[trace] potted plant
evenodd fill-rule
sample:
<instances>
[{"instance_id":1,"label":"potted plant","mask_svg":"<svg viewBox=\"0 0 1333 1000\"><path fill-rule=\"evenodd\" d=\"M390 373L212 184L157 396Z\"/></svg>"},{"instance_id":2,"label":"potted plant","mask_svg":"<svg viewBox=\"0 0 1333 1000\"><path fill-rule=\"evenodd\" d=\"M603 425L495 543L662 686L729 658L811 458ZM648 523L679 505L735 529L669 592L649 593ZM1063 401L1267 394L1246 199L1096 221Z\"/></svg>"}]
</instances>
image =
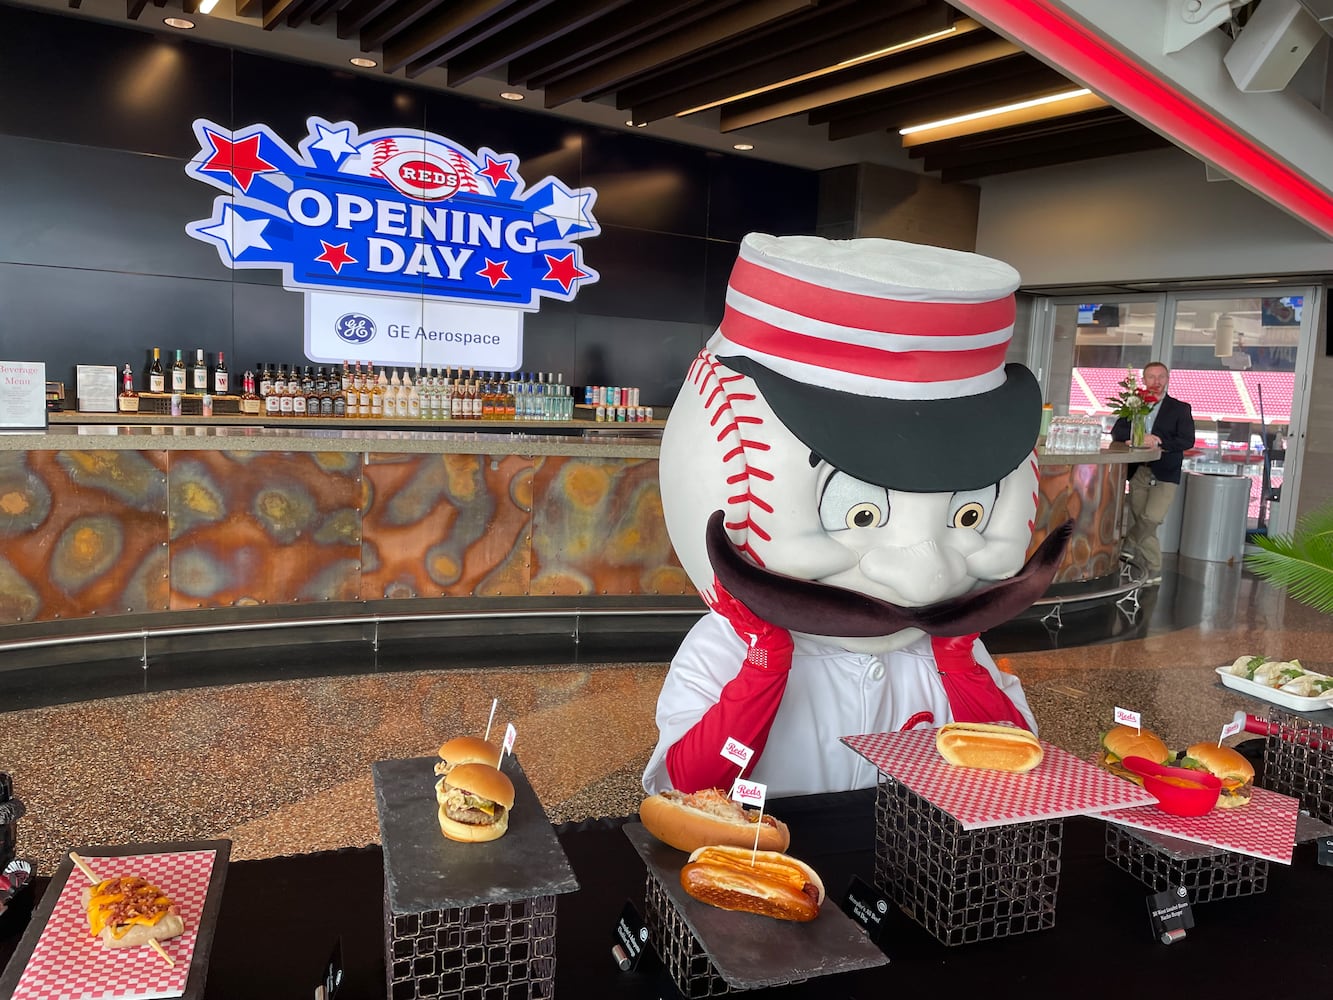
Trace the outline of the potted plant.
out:
<instances>
[{"instance_id":1,"label":"potted plant","mask_svg":"<svg viewBox=\"0 0 1333 1000\"><path fill-rule=\"evenodd\" d=\"M1259 577L1287 590L1289 596L1322 612L1333 613L1333 504L1328 504L1300 518L1295 532L1289 536L1256 536L1253 541L1258 550L1246 556L1245 565Z\"/></svg>"}]
</instances>

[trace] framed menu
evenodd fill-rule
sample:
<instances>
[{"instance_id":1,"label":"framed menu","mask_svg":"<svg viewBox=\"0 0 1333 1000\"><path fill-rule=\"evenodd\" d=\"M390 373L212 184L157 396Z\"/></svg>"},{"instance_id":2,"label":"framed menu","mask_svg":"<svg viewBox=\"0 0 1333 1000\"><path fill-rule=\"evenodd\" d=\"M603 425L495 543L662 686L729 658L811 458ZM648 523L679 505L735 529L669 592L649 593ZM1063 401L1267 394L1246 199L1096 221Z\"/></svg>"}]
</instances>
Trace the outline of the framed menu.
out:
<instances>
[{"instance_id":1,"label":"framed menu","mask_svg":"<svg viewBox=\"0 0 1333 1000\"><path fill-rule=\"evenodd\" d=\"M47 426L46 399L46 371L44 362L0 361L0 430L45 430Z\"/></svg>"}]
</instances>

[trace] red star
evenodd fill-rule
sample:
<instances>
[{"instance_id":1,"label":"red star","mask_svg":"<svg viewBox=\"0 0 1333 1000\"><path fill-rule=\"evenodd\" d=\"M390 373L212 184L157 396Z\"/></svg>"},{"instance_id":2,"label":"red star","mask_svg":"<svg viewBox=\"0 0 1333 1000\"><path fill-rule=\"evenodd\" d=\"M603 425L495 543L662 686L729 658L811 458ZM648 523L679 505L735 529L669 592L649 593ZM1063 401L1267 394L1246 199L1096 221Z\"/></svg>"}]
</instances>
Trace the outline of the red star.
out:
<instances>
[{"instance_id":1,"label":"red star","mask_svg":"<svg viewBox=\"0 0 1333 1000\"><path fill-rule=\"evenodd\" d=\"M544 254L549 269L542 280L555 280L561 284L565 292L569 292L574 281L583 277L588 277L588 273L580 270L574 263L574 251L572 250L563 258L557 258L549 254Z\"/></svg>"},{"instance_id":2,"label":"red star","mask_svg":"<svg viewBox=\"0 0 1333 1000\"><path fill-rule=\"evenodd\" d=\"M476 273L490 281L491 288L494 289L501 280L511 280L507 272L507 262L503 261L497 262L487 258L485 267Z\"/></svg>"},{"instance_id":3,"label":"red star","mask_svg":"<svg viewBox=\"0 0 1333 1000\"><path fill-rule=\"evenodd\" d=\"M201 169L228 173L243 192L247 192L256 174L278 169L260 157L259 150L261 136L256 134L234 143L218 134L208 130L207 135L215 152Z\"/></svg>"},{"instance_id":4,"label":"red star","mask_svg":"<svg viewBox=\"0 0 1333 1000\"><path fill-rule=\"evenodd\" d=\"M323 253L314 259L318 262L325 262L331 265L335 273L339 273L342 266L348 263L357 263L356 259L351 257L347 252L347 243L335 245L321 240L324 249Z\"/></svg>"},{"instance_id":5,"label":"red star","mask_svg":"<svg viewBox=\"0 0 1333 1000\"><path fill-rule=\"evenodd\" d=\"M486 167L478 172L483 176L487 177L493 185L497 184L501 181L508 181L513 182L514 178L509 174L510 161L504 160L496 160L488 155Z\"/></svg>"}]
</instances>

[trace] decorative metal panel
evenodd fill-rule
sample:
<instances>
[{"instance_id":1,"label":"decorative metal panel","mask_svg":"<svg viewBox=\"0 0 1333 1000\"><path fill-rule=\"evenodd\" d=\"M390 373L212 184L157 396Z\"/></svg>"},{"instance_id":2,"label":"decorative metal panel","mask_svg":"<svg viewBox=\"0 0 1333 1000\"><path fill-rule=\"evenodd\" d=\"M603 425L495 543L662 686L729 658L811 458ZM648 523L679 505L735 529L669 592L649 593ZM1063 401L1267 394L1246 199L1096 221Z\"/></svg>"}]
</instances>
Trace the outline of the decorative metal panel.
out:
<instances>
[{"instance_id":1,"label":"decorative metal panel","mask_svg":"<svg viewBox=\"0 0 1333 1000\"><path fill-rule=\"evenodd\" d=\"M1124 464L1081 464L1077 465L1049 465L1040 467L1039 502L1032 541L1028 551L1029 556L1053 529L1071 517L1074 521L1074 531L1054 580L1055 584L1081 582L1111 575L1117 571L1121 543L1119 521L1124 498Z\"/></svg>"}]
</instances>

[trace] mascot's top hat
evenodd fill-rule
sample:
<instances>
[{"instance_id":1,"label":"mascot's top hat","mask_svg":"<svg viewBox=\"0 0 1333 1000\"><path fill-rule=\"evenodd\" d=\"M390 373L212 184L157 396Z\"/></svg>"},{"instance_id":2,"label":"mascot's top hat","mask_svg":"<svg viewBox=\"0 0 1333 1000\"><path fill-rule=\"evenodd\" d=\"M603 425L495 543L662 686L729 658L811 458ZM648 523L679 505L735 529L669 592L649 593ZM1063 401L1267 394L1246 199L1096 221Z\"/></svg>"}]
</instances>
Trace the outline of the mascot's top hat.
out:
<instances>
[{"instance_id":1,"label":"mascot's top hat","mask_svg":"<svg viewBox=\"0 0 1333 1000\"><path fill-rule=\"evenodd\" d=\"M1034 377L1024 366L1004 363L1014 324L1018 273L1000 261L970 253L879 239L838 240L749 234L744 240L729 282L724 316L709 349L727 367L751 377L778 418L813 454L852 476L892 489L913 492L944 492L985 487L1002 479L1030 454L1040 427L1041 393Z\"/></svg>"}]
</instances>

